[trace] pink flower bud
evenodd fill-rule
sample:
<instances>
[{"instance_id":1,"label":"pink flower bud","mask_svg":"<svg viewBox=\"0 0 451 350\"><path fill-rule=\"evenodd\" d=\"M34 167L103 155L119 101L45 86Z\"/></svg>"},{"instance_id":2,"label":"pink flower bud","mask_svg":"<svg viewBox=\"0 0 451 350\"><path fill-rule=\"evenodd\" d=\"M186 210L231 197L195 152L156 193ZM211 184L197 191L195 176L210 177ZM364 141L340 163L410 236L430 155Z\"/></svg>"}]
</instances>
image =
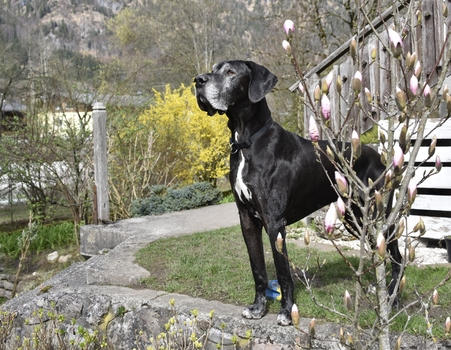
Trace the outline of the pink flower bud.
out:
<instances>
[{"instance_id":1,"label":"pink flower bud","mask_svg":"<svg viewBox=\"0 0 451 350\"><path fill-rule=\"evenodd\" d=\"M383 236L382 232L379 232L377 236L376 246L378 255L382 258L380 259L384 259L386 254L386 241L384 235Z\"/></svg>"},{"instance_id":2,"label":"pink flower bud","mask_svg":"<svg viewBox=\"0 0 451 350\"><path fill-rule=\"evenodd\" d=\"M313 116L310 116L309 121L309 135L310 139L314 142L318 142L319 138L319 132L317 124Z\"/></svg>"},{"instance_id":3,"label":"pink flower bud","mask_svg":"<svg viewBox=\"0 0 451 350\"><path fill-rule=\"evenodd\" d=\"M372 102L372 95L369 89L365 87L365 89L364 89L367 100L370 105Z\"/></svg>"},{"instance_id":4,"label":"pink flower bud","mask_svg":"<svg viewBox=\"0 0 451 350\"><path fill-rule=\"evenodd\" d=\"M345 291L344 300L344 304L347 310L350 311L352 308L352 302L351 297L348 291L348 290Z\"/></svg>"},{"instance_id":5,"label":"pink flower bud","mask_svg":"<svg viewBox=\"0 0 451 350\"><path fill-rule=\"evenodd\" d=\"M404 155L402 150L398 143L394 147L394 153L393 162L394 170L396 174L399 174L401 170L404 163Z\"/></svg>"},{"instance_id":6,"label":"pink flower bud","mask_svg":"<svg viewBox=\"0 0 451 350\"><path fill-rule=\"evenodd\" d=\"M331 107L329 98L324 93L321 99L321 108L322 114L325 120L329 120L331 115Z\"/></svg>"},{"instance_id":7,"label":"pink flower bud","mask_svg":"<svg viewBox=\"0 0 451 350\"><path fill-rule=\"evenodd\" d=\"M396 92L395 101L399 110L402 111L404 111L405 107L406 107L407 99L405 92L398 87L396 87Z\"/></svg>"},{"instance_id":8,"label":"pink flower bud","mask_svg":"<svg viewBox=\"0 0 451 350\"><path fill-rule=\"evenodd\" d=\"M414 74L419 80L422 70L421 66L420 61L417 61L415 65Z\"/></svg>"},{"instance_id":9,"label":"pink flower bud","mask_svg":"<svg viewBox=\"0 0 451 350\"><path fill-rule=\"evenodd\" d=\"M298 87L301 93L304 94L305 90L303 84L301 83L299 83Z\"/></svg>"},{"instance_id":10,"label":"pink flower bud","mask_svg":"<svg viewBox=\"0 0 451 350\"><path fill-rule=\"evenodd\" d=\"M407 199L409 204L412 205L414 201L417 194L417 189L416 182L413 180L412 179L409 183L407 194Z\"/></svg>"},{"instance_id":11,"label":"pink flower bud","mask_svg":"<svg viewBox=\"0 0 451 350\"><path fill-rule=\"evenodd\" d=\"M335 171L335 178L338 189L340 193L341 194L345 196L347 195L347 182L346 178L342 174L337 171Z\"/></svg>"},{"instance_id":12,"label":"pink flower bud","mask_svg":"<svg viewBox=\"0 0 451 350\"><path fill-rule=\"evenodd\" d=\"M291 20L286 20L284 23L284 31L286 32L287 36L287 37L291 38L295 29L294 22Z\"/></svg>"},{"instance_id":13,"label":"pink flower bud","mask_svg":"<svg viewBox=\"0 0 451 350\"><path fill-rule=\"evenodd\" d=\"M442 163L440 158L437 154L435 162L435 167L438 173L439 172L440 172L442 168Z\"/></svg>"},{"instance_id":14,"label":"pink flower bud","mask_svg":"<svg viewBox=\"0 0 451 350\"><path fill-rule=\"evenodd\" d=\"M291 46L289 42L287 40L283 40L282 44L284 49L285 50L287 55L290 56L291 56L292 52Z\"/></svg>"},{"instance_id":15,"label":"pink flower bud","mask_svg":"<svg viewBox=\"0 0 451 350\"><path fill-rule=\"evenodd\" d=\"M335 206L334 204L330 205L329 209L326 214L325 219L325 229L327 233L327 234L332 235L333 231L334 233L335 226L337 219L337 212Z\"/></svg>"},{"instance_id":16,"label":"pink flower bud","mask_svg":"<svg viewBox=\"0 0 451 350\"><path fill-rule=\"evenodd\" d=\"M394 56L397 58L401 55L402 51L403 44L401 36L395 31L391 29L388 29L388 33L391 45L391 48Z\"/></svg>"},{"instance_id":17,"label":"pink flower bud","mask_svg":"<svg viewBox=\"0 0 451 350\"><path fill-rule=\"evenodd\" d=\"M418 90L418 80L416 76L414 75L413 74L410 80L410 86L409 84L410 91L414 97L415 95L416 97Z\"/></svg>"}]
</instances>

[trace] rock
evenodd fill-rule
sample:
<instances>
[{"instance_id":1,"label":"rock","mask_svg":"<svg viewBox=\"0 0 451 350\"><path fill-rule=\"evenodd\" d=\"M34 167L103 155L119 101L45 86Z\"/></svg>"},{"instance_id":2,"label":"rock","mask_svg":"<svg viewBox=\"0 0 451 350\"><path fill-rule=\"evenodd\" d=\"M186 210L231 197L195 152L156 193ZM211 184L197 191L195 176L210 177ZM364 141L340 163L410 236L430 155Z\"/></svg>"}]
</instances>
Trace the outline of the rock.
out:
<instances>
[{"instance_id":1,"label":"rock","mask_svg":"<svg viewBox=\"0 0 451 350\"><path fill-rule=\"evenodd\" d=\"M53 251L55 252L48 254L47 259L47 261L51 263L55 263L57 260L58 262L59 254L57 251Z\"/></svg>"},{"instance_id":2,"label":"rock","mask_svg":"<svg viewBox=\"0 0 451 350\"><path fill-rule=\"evenodd\" d=\"M68 255L64 255L59 257L58 260L59 263L66 263L70 260L72 256L70 254Z\"/></svg>"}]
</instances>

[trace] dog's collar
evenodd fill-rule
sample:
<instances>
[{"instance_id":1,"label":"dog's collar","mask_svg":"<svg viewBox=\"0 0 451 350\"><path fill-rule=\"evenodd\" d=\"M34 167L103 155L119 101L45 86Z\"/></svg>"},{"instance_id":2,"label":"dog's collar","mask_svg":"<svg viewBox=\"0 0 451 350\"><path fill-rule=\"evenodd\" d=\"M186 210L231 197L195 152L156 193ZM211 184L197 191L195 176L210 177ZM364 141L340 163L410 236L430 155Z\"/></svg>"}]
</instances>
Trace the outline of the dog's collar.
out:
<instances>
[{"instance_id":1,"label":"dog's collar","mask_svg":"<svg viewBox=\"0 0 451 350\"><path fill-rule=\"evenodd\" d=\"M271 117L265 122L265 123L263 127L250 137L246 140L242 142L238 142L232 137L230 140L231 154L235 154L236 153L241 149L250 147L257 139L263 135L273 126L274 122Z\"/></svg>"}]
</instances>

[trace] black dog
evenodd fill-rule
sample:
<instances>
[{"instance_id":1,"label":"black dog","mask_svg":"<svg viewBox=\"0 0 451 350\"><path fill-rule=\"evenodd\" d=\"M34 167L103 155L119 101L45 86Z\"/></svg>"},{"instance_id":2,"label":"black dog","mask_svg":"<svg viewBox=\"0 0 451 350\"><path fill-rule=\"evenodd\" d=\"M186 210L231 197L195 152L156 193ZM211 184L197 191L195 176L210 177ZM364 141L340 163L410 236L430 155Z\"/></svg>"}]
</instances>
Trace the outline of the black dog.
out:
<instances>
[{"instance_id":1,"label":"black dog","mask_svg":"<svg viewBox=\"0 0 451 350\"><path fill-rule=\"evenodd\" d=\"M279 325L287 325L291 323L291 310L293 303L293 284L289 263L285 257L276 250L275 243L279 233L285 238L285 226L295 222L328 204L337 200L337 195L316 156L312 142L285 130L272 119L265 97L273 88L277 81L277 77L264 67L249 61L226 61L214 66L212 73L198 75L195 79L197 101L200 108L211 116L217 112L229 116L228 126L231 131L230 180L239 212L242 231L248 251L255 284L255 302L243 311L243 318L260 318L266 313L266 301L265 292L268 281L266 270L262 240L262 226L269 235L278 279L282 293L282 306L277 319ZM367 184L369 178L376 180L385 169L377 152L367 147L363 147L361 155L355 162L354 169L359 177ZM400 272L401 256L398 247L398 243L395 239L387 246L393 258L392 269L392 279L396 281ZM332 180L335 168L326 157L322 155L322 162ZM324 140L318 143L324 151L327 144ZM282 251L287 254L285 243ZM391 295L395 287L391 286Z\"/></svg>"}]
</instances>

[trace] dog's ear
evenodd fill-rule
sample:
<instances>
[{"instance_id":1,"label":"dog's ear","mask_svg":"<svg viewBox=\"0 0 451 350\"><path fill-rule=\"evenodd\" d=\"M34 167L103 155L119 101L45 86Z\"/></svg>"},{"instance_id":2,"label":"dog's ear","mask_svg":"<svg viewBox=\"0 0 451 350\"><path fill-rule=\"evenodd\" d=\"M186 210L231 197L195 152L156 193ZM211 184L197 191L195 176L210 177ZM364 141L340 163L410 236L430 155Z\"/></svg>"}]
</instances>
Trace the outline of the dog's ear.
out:
<instances>
[{"instance_id":1,"label":"dog's ear","mask_svg":"<svg viewBox=\"0 0 451 350\"><path fill-rule=\"evenodd\" d=\"M253 103L259 102L261 100L271 91L278 81L277 77L266 68L262 66L251 61L245 61L246 65L248 66L252 73L251 79L248 92L250 101Z\"/></svg>"}]
</instances>

